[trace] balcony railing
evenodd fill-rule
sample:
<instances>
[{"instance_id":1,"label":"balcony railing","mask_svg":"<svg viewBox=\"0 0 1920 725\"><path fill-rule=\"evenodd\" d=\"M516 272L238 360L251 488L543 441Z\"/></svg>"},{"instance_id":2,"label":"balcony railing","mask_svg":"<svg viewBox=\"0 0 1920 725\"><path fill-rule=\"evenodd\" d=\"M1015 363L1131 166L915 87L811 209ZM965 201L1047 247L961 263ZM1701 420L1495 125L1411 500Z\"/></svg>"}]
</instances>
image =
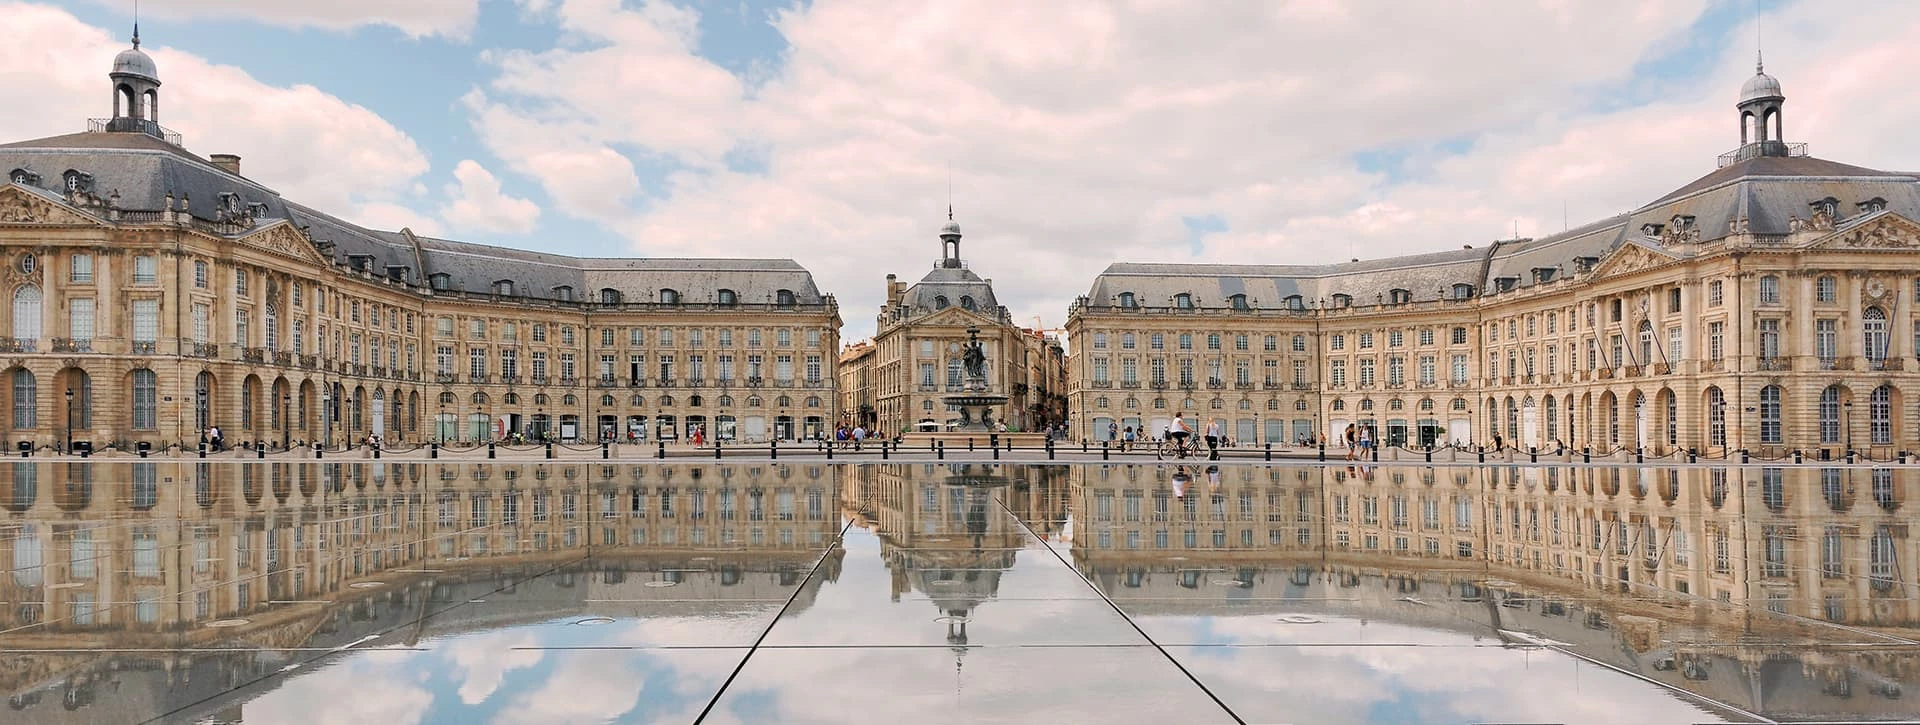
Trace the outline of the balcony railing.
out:
<instances>
[{"instance_id":1,"label":"balcony railing","mask_svg":"<svg viewBox=\"0 0 1920 725\"><path fill-rule=\"evenodd\" d=\"M1782 357L1762 357L1757 359L1756 364L1756 369L1760 371L1790 371L1792 368L1792 363L1790 358Z\"/></svg>"},{"instance_id":2,"label":"balcony railing","mask_svg":"<svg viewBox=\"0 0 1920 725\"><path fill-rule=\"evenodd\" d=\"M92 352L92 339L51 338L51 351L57 353L87 353Z\"/></svg>"},{"instance_id":3,"label":"balcony railing","mask_svg":"<svg viewBox=\"0 0 1920 725\"><path fill-rule=\"evenodd\" d=\"M697 388L706 387L707 380L702 377L693 377L686 380L687 387L692 387Z\"/></svg>"},{"instance_id":4,"label":"balcony railing","mask_svg":"<svg viewBox=\"0 0 1920 725\"><path fill-rule=\"evenodd\" d=\"M503 373L500 377L502 384L509 385L516 385L520 383L520 376L512 373Z\"/></svg>"},{"instance_id":5,"label":"balcony railing","mask_svg":"<svg viewBox=\"0 0 1920 725\"><path fill-rule=\"evenodd\" d=\"M191 343L189 355L194 357L207 358L212 358L218 356L218 345L213 343L197 342Z\"/></svg>"},{"instance_id":6,"label":"balcony railing","mask_svg":"<svg viewBox=\"0 0 1920 725\"><path fill-rule=\"evenodd\" d=\"M531 384L537 386L545 386L550 384L550 377L546 375L533 375L530 379Z\"/></svg>"},{"instance_id":7,"label":"balcony railing","mask_svg":"<svg viewBox=\"0 0 1920 725\"><path fill-rule=\"evenodd\" d=\"M490 382L490 376L486 374L474 374L470 373L468 377L468 382L471 384L485 384Z\"/></svg>"},{"instance_id":8,"label":"balcony railing","mask_svg":"<svg viewBox=\"0 0 1920 725\"><path fill-rule=\"evenodd\" d=\"M1833 371L1850 371L1854 369L1854 360L1850 357L1829 357L1819 359L1819 369Z\"/></svg>"},{"instance_id":9,"label":"balcony railing","mask_svg":"<svg viewBox=\"0 0 1920 725\"><path fill-rule=\"evenodd\" d=\"M602 376L596 379L595 386L599 388L611 388L617 386L617 379L612 376Z\"/></svg>"},{"instance_id":10,"label":"balcony railing","mask_svg":"<svg viewBox=\"0 0 1920 725\"><path fill-rule=\"evenodd\" d=\"M1137 380L1124 380L1120 382L1120 389L1127 389L1136 390L1142 388L1142 381L1135 379Z\"/></svg>"},{"instance_id":11,"label":"balcony railing","mask_svg":"<svg viewBox=\"0 0 1920 725\"><path fill-rule=\"evenodd\" d=\"M136 341L131 344L131 350L132 354L155 354L157 351L157 342L151 341Z\"/></svg>"},{"instance_id":12,"label":"balcony railing","mask_svg":"<svg viewBox=\"0 0 1920 725\"><path fill-rule=\"evenodd\" d=\"M559 385L562 387L578 387L580 384L579 378L568 376L562 376Z\"/></svg>"},{"instance_id":13,"label":"balcony railing","mask_svg":"<svg viewBox=\"0 0 1920 725\"><path fill-rule=\"evenodd\" d=\"M1882 358L1867 358L1867 365L1869 370L1876 371L1901 371L1903 368L1903 362L1900 358L1888 357Z\"/></svg>"},{"instance_id":14,"label":"balcony railing","mask_svg":"<svg viewBox=\"0 0 1920 725\"><path fill-rule=\"evenodd\" d=\"M446 372L437 372L434 376L434 382L441 384L451 384L457 382L457 375Z\"/></svg>"},{"instance_id":15,"label":"balcony railing","mask_svg":"<svg viewBox=\"0 0 1920 725\"><path fill-rule=\"evenodd\" d=\"M1089 387L1097 389L1107 389L1112 388L1113 384L1112 380L1094 380L1089 382Z\"/></svg>"},{"instance_id":16,"label":"balcony railing","mask_svg":"<svg viewBox=\"0 0 1920 725\"><path fill-rule=\"evenodd\" d=\"M292 365L293 355L290 351L274 351L272 354L274 364L280 366L286 367Z\"/></svg>"}]
</instances>

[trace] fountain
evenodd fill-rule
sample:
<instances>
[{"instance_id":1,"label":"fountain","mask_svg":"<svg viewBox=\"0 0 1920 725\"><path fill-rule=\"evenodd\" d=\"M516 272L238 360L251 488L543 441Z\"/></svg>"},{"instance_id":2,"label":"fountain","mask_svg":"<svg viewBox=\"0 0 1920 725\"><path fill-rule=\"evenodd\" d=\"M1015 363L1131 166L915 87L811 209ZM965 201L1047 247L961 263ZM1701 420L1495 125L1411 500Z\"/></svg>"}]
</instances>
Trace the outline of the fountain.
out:
<instances>
[{"instance_id":1,"label":"fountain","mask_svg":"<svg viewBox=\"0 0 1920 725\"><path fill-rule=\"evenodd\" d=\"M995 432L998 422L994 417L995 410L1007 402L1008 396L988 392L984 346L978 338L979 327L968 327L969 339L965 347L962 360L965 377L965 390L960 394L944 396L941 401L959 412L959 422L952 432L963 433L989 434Z\"/></svg>"}]
</instances>

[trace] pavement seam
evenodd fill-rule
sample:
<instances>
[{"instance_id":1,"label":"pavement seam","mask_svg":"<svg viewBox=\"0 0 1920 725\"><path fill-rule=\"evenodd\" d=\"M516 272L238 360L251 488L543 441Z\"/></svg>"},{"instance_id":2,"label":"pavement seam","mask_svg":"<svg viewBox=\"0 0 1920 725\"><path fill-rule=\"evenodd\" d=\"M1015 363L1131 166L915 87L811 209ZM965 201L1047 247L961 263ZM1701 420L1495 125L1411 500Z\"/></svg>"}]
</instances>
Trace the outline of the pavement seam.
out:
<instances>
[{"instance_id":1,"label":"pavement seam","mask_svg":"<svg viewBox=\"0 0 1920 725\"><path fill-rule=\"evenodd\" d=\"M694 722L703 723L734 681L761 646L773 628L778 625L785 612L789 610L800 594L819 572L831 554L834 547L841 546L847 532L851 527L853 522L851 518L844 520L841 530L834 540L822 551L807 576L799 582L780 609L771 619L716 691Z\"/></svg>"}]
</instances>

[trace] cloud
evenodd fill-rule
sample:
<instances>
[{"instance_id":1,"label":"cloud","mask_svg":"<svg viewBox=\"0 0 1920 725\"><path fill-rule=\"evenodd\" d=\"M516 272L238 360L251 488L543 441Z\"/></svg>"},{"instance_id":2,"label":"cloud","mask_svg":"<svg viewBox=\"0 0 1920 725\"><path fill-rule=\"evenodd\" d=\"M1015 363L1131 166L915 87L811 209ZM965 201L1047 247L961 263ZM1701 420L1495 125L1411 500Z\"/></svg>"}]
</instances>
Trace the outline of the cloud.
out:
<instances>
[{"instance_id":1,"label":"cloud","mask_svg":"<svg viewBox=\"0 0 1920 725\"><path fill-rule=\"evenodd\" d=\"M440 215L452 229L468 232L525 234L535 229L541 211L535 202L502 193L499 179L474 160L462 160L452 172L457 182L447 186L448 202L440 208Z\"/></svg>"},{"instance_id":2,"label":"cloud","mask_svg":"<svg viewBox=\"0 0 1920 725\"><path fill-rule=\"evenodd\" d=\"M403 198L430 166L425 155L411 137L375 113L306 84L284 87L263 83L238 68L214 64L198 56L149 43L143 46L154 58L163 82L160 122L180 132L189 148L200 154L231 153L243 156L243 172L289 198L354 220L357 211L378 222L400 218ZM85 118L111 115L106 74L114 55L127 47L125 41L85 24L64 11L39 5L0 2L0 64L0 105L34 111L0 115L0 137L14 141L82 131Z\"/></svg>"},{"instance_id":3,"label":"cloud","mask_svg":"<svg viewBox=\"0 0 1920 725\"><path fill-rule=\"evenodd\" d=\"M269 25L294 28L313 27L335 31L378 25L392 27L413 38L436 36L465 40L473 30L479 14L479 0L406 0L402 3L383 0L328 0L324 3L305 0L171 0L163 3L149 3L145 11L148 16L180 20L232 20L238 18ZM121 9L124 4L117 1L95 0Z\"/></svg>"},{"instance_id":4,"label":"cloud","mask_svg":"<svg viewBox=\"0 0 1920 725\"><path fill-rule=\"evenodd\" d=\"M863 332L882 295L881 271L915 279L935 257L949 174L971 268L994 280L1019 319L1058 323L1069 302L1111 260L1318 262L1446 249L1506 236L1559 231L1563 205L1573 225L1632 208L1711 170L1713 156L1736 142L1732 92L1751 71L1749 31L1702 24L1706 2L1514 3L1484 14L1441 5L1310 3L1194 6L1180 3L907 4L865 0L822 0L782 11L771 20L788 45L771 70L731 72L698 54L702 21L689 8L656 1L629 8L604 0L523 2L529 15L568 31L558 47L488 55L492 74L468 100L479 136L513 171L538 181L559 209L627 236L642 255L796 256L838 295L854 335ZM1788 133L1832 144L1834 157L1906 165L1919 148L1889 152L1920 94L1890 67L1920 35L1920 8L1899 3L1874 7L1876 34L1863 37L1817 3L1803 2L1772 12L1775 71L1788 85ZM1676 48L1709 48L1702 70L1662 80L1645 72ZM1225 226L1190 246L1182 218L1217 217ZM761 162L749 170L728 165L728 153L748 150ZM1356 159L1398 156L1400 169L1381 170Z\"/></svg>"}]
</instances>

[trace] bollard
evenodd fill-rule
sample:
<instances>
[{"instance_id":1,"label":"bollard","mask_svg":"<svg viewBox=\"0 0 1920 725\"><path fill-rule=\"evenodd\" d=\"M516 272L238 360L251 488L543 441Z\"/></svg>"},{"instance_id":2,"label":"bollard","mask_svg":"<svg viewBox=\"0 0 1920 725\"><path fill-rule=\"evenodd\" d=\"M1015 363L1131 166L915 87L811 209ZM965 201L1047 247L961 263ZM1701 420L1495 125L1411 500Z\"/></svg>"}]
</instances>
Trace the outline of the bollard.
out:
<instances>
[{"instance_id":1,"label":"bollard","mask_svg":"<svg viewBox=\"0 0 1920 725\"><path fill-rule=\"evenodd\" d=\"M1537 463L1538 459L1537 446L1529 445L1528 450L1529 448L1530 463Z\"/></svg>"},{"instance_id":2,"label":"bollard","mask_svg":"<svg viewBox=\"0 0 1920 725\"><path fill-rule=\"evenodd\" d=\"M835 446L831 445L826 445L824 451L825 449L825 456L827 460L832 460L834 456L834 450Z\"/></svg>"},{"instance_id":3,"label":"bollard","mask_svg":"<svg viewBox=\"0 0 1920 725\"><path fill-rule=\"evenodd\" d=\"M890 458L889 447L884 440L880 448L883 460L889 460Z\"/></svg>"},{"instance_id":4,"label":"bollard","mask_svg":"<svg viewBox=\"0 0 1920 725\"><path fill-rule=\"evenodd\" d=\"M380 459L382 454L382 446L372 446L371 457L376 460ZM264 455L260 456L264 458Z\"/></svg>"},{"instance_id":5,"label":"bollard","mask_svg":"<svg viewBox=\"0 0 1920 725\"><path fill-rule=\"evenodd\" d=\"M974 450L974 441L972 437L967 438L968 446L968 451L971 452Z\"/></svg>"},{"instance_id":6,"label":"bollard","mask_svg":"<svg viewBox=\"0 0 1920 725\"><path fill-rule=\"evenodd\" d=\"M1477 454L1479 463L1486 463L1486 454L1484 446L1478 448Z\"/></svg>"},{"instance_id":7,"label":"bollard","mask_svg":"<svg viewBox=\"0 0 1920 725\"><path fill-rule=\"evenodd\" d=\"M487 445L487 456L490 460L496 458L496 443L490 440Z\"/></svg>"},{"instance_id":8,"label":"bollard","mask_svg":"<svg viewBox=\"0 0 1920 725\"><path fill-rule=\"evenodd\" d=\"M80 454L82 458L90 458L91 450L90 446L82 449ZM1904 462L1904 458L1903 456L1902 462Z\"/></svg>"},{"instance_id":9,"label":"bollard","mask_svg":"<svg viewBox=\"0 0 1920 725\"><path fill-rule=\"evenodd\" d=\"M940 460L944 460L944 441L939 441L935 443L937 459Z\"/></svg>"},{"instance_id":10,"label":"bollard","mask_svg":"<svg viewBox=\"0 0 1920 725\"><path fill-rule=\"evenodd\" d=\"M1378 446L1376 440L1376 445L1373 445L1370 449L1372 460L1372 462L1379 463L1379 452L1380 446Z\"/></svg>"},{"instance_id":11,"label":"bollard","mask_svg":"<svg viewBox=\"0 0 1920 725\"><path fill-rule=\"evenodd\" d=\"M1272 442L1268 441L1265 445L1264 452L1264 459L1267 463L1272 461Z\"/></svg>"},{"instance_id":12,"label":"bollard","mask_svg":"<svg viewBox=\"0 0 1920 725\"><path fill-rule=\"evenodd\" d=\"M657 441L656 459L662 459L666 458L665 443L664 439Z\"/></svg>"},{"instance_id":13,"label":"bollard","mask_svg":"<svg viewBox=\"0 0 1920 725\"><path fill-rule=\"evenodd\" d=\"M264 446L255 445L256 459L264 459L265 455L265 450ZM375 458L378 458L378 448L375 451Z\"/></svg>"},{"instance_id":14,"label":"bollard","mask_svg":"<svg viewBox=\"0 0 1920 725\"><path fill-rule=\"evenodd\" d=\"M1795 464L1803 463L1803 452L1797 448L1793 453L1793 459ZM1743 455L1743 462L1745 462L1744 458L1745 454L1745 449L1742 449Z\"/></svg>"},{"instance_id":15,"label":"bollard","mask_svg":"<svg viewBox=\"0 0 1920 725\"><path fill-rule=\"evenodd\" d=\"M723 447L721 442L719 439L715 439L714 444L714 458L717 460L721 460L723 455L722 451Z\"/></svg>"},{"instance_id":16,"label":"bollard","mask_svg":"<svg viewBox=\"0 0 1920 725\"><path fill-rule=\"evenodd\" d=\"M1583 446L1582 451L1582 463L1591 463L1591 450L1590 446Z\"/></svg>"},{"instance_id":17,"label":"bollard","mask_svg":"<svg viewBox=\"0 0 1920 725\"><path fill-rule=\"evenodd\" d=\"M610 444L606 442L603 442L601 447L602 459L605 460L610 460Z\"/></svg>"},{"instance_id":18,"label":"bollard","mask_svg":"<svg viewBox=\"0 0 1920 725\"><path fill-rule=\"evenodd\" d=\"M1856 462L1856 452L1850 448L1846 454L1846 461L1848 464L1852 464Z\"/></svg>"},{"instance_id":19,"label":"bollard","mask_svg":"<svg viewBox=\"0 0 1920 725\"><path fill-rule=\"evenodd\" d=\"M1318 445L1318 460L1322 462L1326 461L1326 447L1324 441Z\"/></svg>"},{"instance_id":20,"label":"bollard","mask_svg":"<svg viewBox=\"0 0 1920 725\"><path fill-rule=\"evenodd\" d=\"M1432 463L1433 457L1433 446L1429 443L1425 452L1425 462Z\"/></svg>"},{"instance_id":21,"label":"bollard","mask_svg":"<svg viewBox=\"0 0 1920 725\"><path fill-rule=\"evenodd\" d=\"M1748 450L1744 448L1740 450L1741 458L1741 463L1744 464L1750 462L1750 459ZM1799 462L1799 458L1798 451L1796 451L1796 463Z\"/></svg>"},{"instance_id":22,"label":"bollard","mask_svg":"<svg viewBox=\"0 0 1920 725\"><path fill-rule=\"evenodd\" d=\"M1102 450L1101 452L1103 461L1110 460L1110 450L1108 441L1102 440Z\"/></svg>"},{"instance_id":23,"label":"bollard","mask_svg":"<svg viewBox=\"0 0 1920 725\"><path fill-rule=\"evenodd\" d=\"M436 441L430 443L430 459L437 459L439 456L439 443Z\"/></svg>"},{"instance_id":24,"label":"bollard","mask_svg":"<svg viewBox=\"0 0 1920 725\"><path fill-rule=\"evenodd\" d=\"M1082 442L1082 453L1085 454L1089 452L1089 444L1087 440L1083 439ZM1103 440L1103 448L1105 442Z\"/></svg>"},{"instance_id":25,"label":"bollard","mask_svg":"<svg viewBox=\"0 0 1920 725\"><path fill-rule=\"evenodd\" d=\"M147 449L143 448L138 451L138 456L143 459L148 457L149 453Z\"/></svg>"},{"instance_id":26,"label":"bollard","mask_svg":"<svg viewBox=\"0 0 1920 725\"><path fill-rule=\"evenodd\" d=\"M207 451L207 443L201 443L198 447L198 458L206 459ZM25 456L23 450L23 458Z\"/></svg>"},{"instance_id":27,"label":"bollard","mask_svg":"<svg viewBox=\"0 0 1920 725\"><path fill-rule=\"evenodd\" d=\"M777 460L778 456L777 439L769 439L769 448L770 460Z\"/></svg>"},{"instance_id":28,"label":"bollard","mask_svg":"<svg viewBox=\"0 0 1920 725\"><path fill-rule=\"evenodd\" d=\"M315 442L314 447L314 456L316 460L323 459L324 449L324 444Z\"/></svg>"},{"instance_id":29,"label":"bollard","mask_svg":"<svg viewBox=\"0 0 1920 725\"><path fill-rule=\"evenodd\" d=\"M1903 464L1907 463L1907 452L1903 450L1899 452L1898 459L1898 463Z\"/></svg>"},{"instance_id":30,"label":"bollard","mask_svg":"<svg viewBox=\"0 0 1920 725\"><path fill-rule=\"evenodd\" d=\"M554 443L551 441L546 441L544 448L544 458L551 460L555 457Z\"/></svg>"},{"instance_id":31,"label":"bollard","mask_svg":"<svg viewBox=\"0 0 1920 725\"><path fill-rule=\"evenodd\" d=\"M1000 449L996 442L994 445L990 446L992 453L992 458L997 461L1000 457Z\"/></svg>"},{"instance_id":32,"label":"bollard","mask_svg":"<svg viewBox=\"0 0 1920 725\"><path fill-rule=\"evenodd\" d=\"M1688 463L1696 463L1698 451L1696 447L1689 447L1688 452Z\"/></svg>"},{"instance_id":33,"label":"bollard","mask_svg":"<svg viewBox=\"0 0 1920 725\"><path fill-rule=\"evenodd\" d=\"M1644 447L1635 450L1635 463L1644 463Z\"/></svg>"},{"instance_id":34,"label":"bollard","mask_svg":"<svg viewBox=\"0 0 1920 725\"><path fill-rule=\"evenodd\" d=\"M1053 442L1051 438L1046 439L1046 449L1047 457L1050 461L1055 459L1055 452Z\"/></svg>"}]
</instances>

